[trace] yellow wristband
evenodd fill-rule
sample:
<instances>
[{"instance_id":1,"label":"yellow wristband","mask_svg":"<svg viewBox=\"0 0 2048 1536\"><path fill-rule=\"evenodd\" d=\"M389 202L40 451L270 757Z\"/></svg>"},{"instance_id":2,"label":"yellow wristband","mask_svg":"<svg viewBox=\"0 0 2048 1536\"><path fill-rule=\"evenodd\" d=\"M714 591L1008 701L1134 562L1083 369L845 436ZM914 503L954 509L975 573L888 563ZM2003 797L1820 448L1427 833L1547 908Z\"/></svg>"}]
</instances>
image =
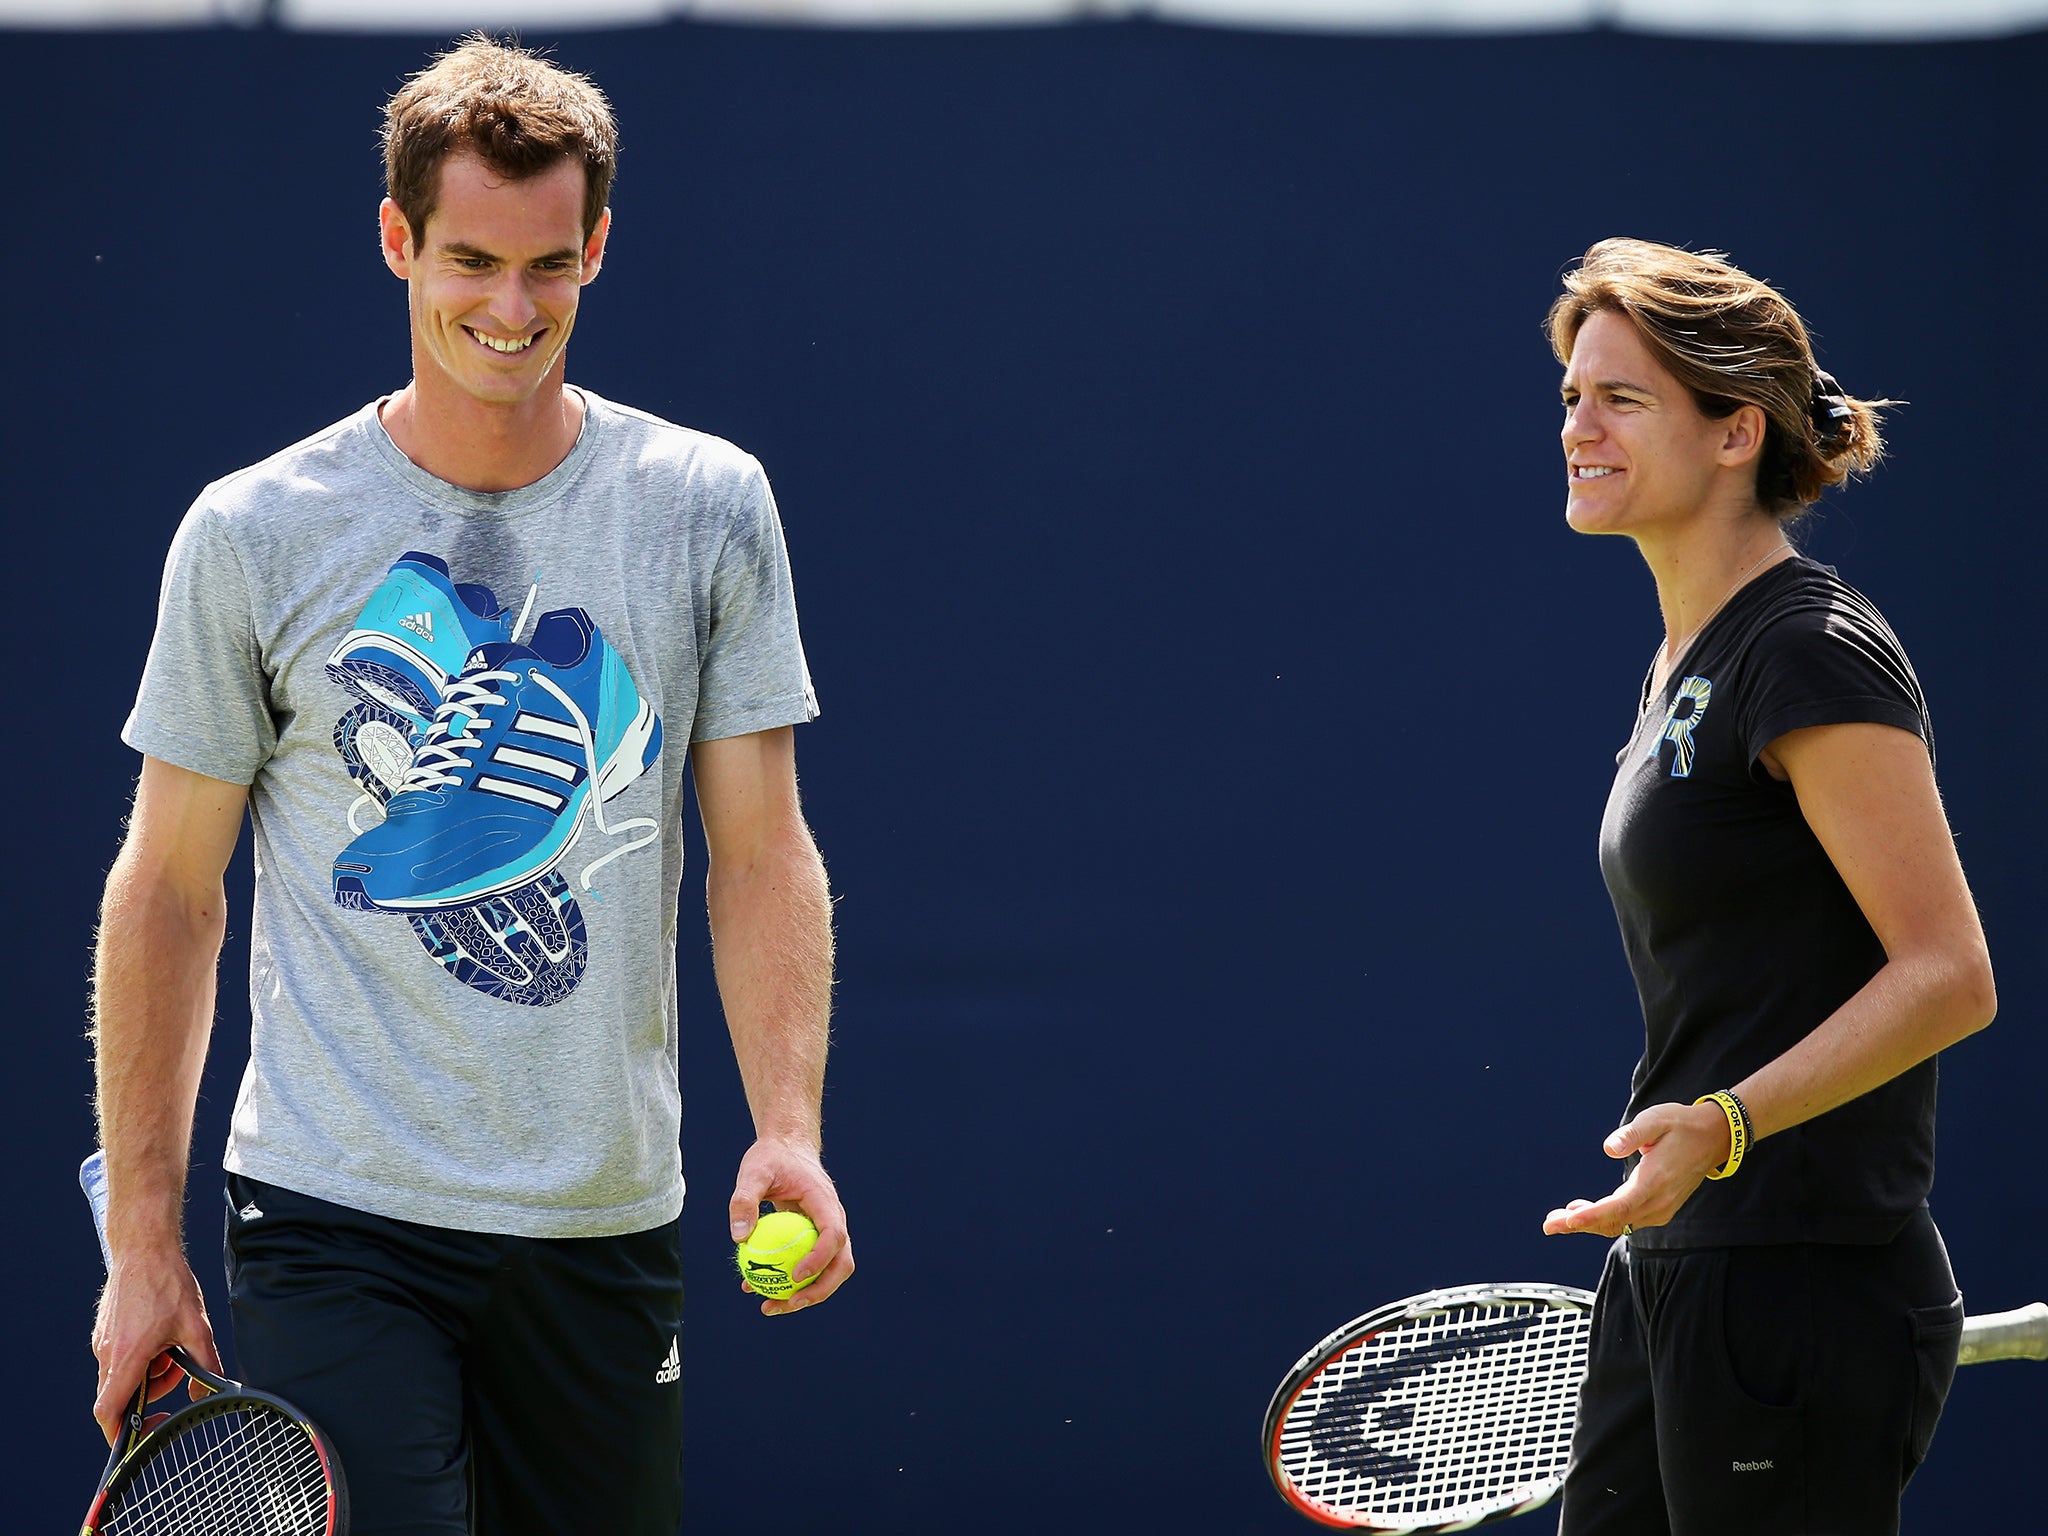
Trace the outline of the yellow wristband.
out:
<instances>
[{"instance_id":1,"label":"yellow wristband","mask_svg":"<svg viewBox=\"0 0 2048 1536\"><path fill-rule=\"evenodd\" d=\"M1741 1165L1750 1139L1749 1118L1745 1107L1737 1096L1730 1091L1723 1090L1703 1095L1694 1101L1695 1106L1712 1103L1722 1110L1727 1119L1730 1133L1730 1153L1725 1163L1718 1169L1707 1174L1708 1180L1721 1180L1732 1176Z\"/></svg>"}]
</instances>

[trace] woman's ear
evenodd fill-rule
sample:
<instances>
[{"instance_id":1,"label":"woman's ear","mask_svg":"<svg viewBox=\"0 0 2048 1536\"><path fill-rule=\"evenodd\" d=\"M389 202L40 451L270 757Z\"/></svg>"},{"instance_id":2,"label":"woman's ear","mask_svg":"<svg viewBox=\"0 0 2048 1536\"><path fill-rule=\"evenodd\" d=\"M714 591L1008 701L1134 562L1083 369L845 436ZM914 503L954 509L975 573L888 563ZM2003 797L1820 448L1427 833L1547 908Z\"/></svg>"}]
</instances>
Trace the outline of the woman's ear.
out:
<instances>
[{"instance_id":1,"label":"woman's ear","mask_svg":"<svg viewBox=\"0 0 2048 1536\"><path fill-rule=\"evenodd\" d=\"M1756 461L1764 445L1768 422L1764 410L1753 404L1744 404L1721 423L1723 434L1717 453L1718 461L1729 467L1738 467Z\"/></svg>"}]
</instances>

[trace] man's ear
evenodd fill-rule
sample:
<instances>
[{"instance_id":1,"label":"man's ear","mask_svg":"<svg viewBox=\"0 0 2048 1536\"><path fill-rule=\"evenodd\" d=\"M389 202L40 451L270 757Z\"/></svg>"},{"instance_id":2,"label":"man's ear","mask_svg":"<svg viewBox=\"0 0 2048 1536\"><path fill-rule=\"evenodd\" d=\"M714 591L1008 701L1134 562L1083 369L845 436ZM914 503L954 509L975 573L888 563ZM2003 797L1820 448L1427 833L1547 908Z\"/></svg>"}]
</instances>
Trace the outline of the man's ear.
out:
<instances>
[{"instance_id":1,"label":"man's ear","mask_svg":"<svg viewBox=\"0 0 2048 1536\"><path fill-rule=\"evenodd\" d=\"M1744 404L1722 422L1723 438L1717 456L1722 464L1731 467L1740 467L1756 460L1764 445L1768 423L1766 415L1761 408L1753 404Z\"/></svg>"},{"instance_id":2,"label":"man's ear","mask_svg":"<svg viewBox=\"0 0 2048 1536\"><path fill-rule=\"evenodd\" d=\"M611 220L611 213L608 206L601 214L584 248L580 284L587 284L595 278L602 266Z\"/></svg>"},{"instance_id":3,"label":"man's ear","mask_svg":"<svg viewBox=\"0 0 2048 1536\"><path fill-rule=\"evenodd\" d=\"M401 279L407 279L416 253L411 229L406 217L393 200L387 197L381 203L379 211L381 253L388 268Z\"/></svg>"}]
</instances>

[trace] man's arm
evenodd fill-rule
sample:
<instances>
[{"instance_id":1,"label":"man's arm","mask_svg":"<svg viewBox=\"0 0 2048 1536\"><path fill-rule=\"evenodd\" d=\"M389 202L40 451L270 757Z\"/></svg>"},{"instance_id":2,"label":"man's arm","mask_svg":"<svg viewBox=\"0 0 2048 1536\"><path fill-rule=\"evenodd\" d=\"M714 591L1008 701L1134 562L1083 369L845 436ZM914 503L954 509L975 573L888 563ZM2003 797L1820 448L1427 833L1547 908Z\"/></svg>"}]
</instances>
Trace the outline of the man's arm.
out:
<instances>
[{"instance_id":1,"label":"man's arm","mask_svg":"<svg viewBox=\"0 0 2048 1536\"><path fill-rule=\"evenodd\" d=\"M151 1363L171 1344L181 1345L202 1363L218 1370L219 1361L199 1287L183 1251L182 1212L196 1099L214 1012L216 967L225 929L224 871L239 833L248 790L146 757L124 845L110 872L102 907L94 971L93 1018L99 1124L109 1183L107 1234L112 1263L92 1340L100 1371L94 1414L110 1442Z\"/></svg>"},{"instance_id":2,"label":"man's arm","mask_svg":"<svg viewBox=\"0 0 2048 1536\"><path fill-rule=\"evenodd\" d=\"M808 1288L785 1299L763 1301L766 1316L794 1311L828 1298L855 1268L844 1213L821 1159L821 1100L828 1043L832 977L831 901L823 865L799 806L792 728L783 728L695 745L692 766L709 855L707 895L717 980L757 1136L741 1163L730 1206L731 1230L736 1242L752 1230L761 1200L806 1213L819 1228L818 1242L796 1271L819 1277Z\"/></svg>"}]
</instances>

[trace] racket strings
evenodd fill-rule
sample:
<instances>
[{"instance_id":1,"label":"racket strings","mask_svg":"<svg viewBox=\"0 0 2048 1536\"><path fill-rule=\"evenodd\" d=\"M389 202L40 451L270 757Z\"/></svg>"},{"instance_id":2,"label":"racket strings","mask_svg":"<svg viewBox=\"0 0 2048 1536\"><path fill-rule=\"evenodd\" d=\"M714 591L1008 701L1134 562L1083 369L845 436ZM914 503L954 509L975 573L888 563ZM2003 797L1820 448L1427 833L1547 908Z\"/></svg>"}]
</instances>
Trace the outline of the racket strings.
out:
<instances>
[{"instance_id":1,"label":"racket strings","mask_svg":"<svg viewBox=\"0 0 2048 1536\"><path fill-rule=\"evenodd\" d=\"M1425 1517L1472 1513L1490 1503L1513 1505L1537 1484L1554 1484L1568 1459L1578 1386L1583 1377L1590 1317L1581 1309L1526 1302L1468 1304L1403 1320L1338 1353L1297 1395L1280 1425L1279 1462L1298 1491L1319 1506L1354 1517Z\"/></svg>"},{"instance_id":2,"label":"racket strings","mask_svg":"<svg viewBox=\"0 0 2048 1536\"><path fill-rule=\"evenodd\" d=\"M309 1434L293 1419L261 1405L250 1405L203 1419L164 1442L109 1501L99 1528L108 1536L325 1536L329 1528L329 1490L325 1466Z\"/></svg>"}]
</instances>

